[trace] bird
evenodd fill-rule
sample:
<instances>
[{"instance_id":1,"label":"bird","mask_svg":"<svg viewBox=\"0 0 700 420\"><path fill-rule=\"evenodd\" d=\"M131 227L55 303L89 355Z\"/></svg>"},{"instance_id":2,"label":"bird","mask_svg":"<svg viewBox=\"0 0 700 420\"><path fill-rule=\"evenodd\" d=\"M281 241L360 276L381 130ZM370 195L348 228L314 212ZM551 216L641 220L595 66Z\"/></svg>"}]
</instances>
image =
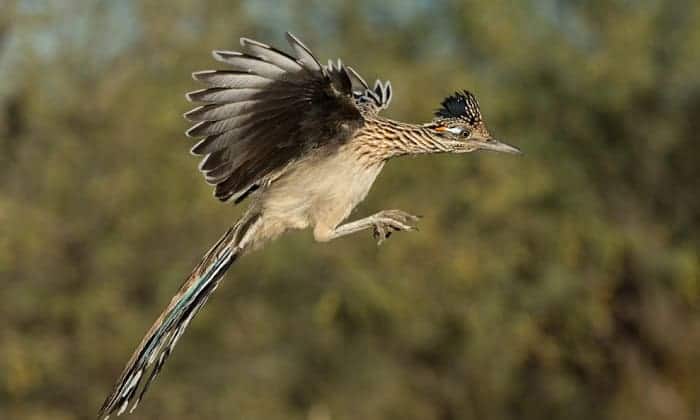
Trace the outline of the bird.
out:
<instances>
[{"instance_id":1,"label":"bird","mask_svg":"<svg viewBox=\"0 0 700 420\"><path fill-rule=\"evenodd\" d=\"M219 200L236 204L248 199L249 205L242 215L207 252L148 331L132 355L98 413L102 419L134 410L161 369L189 324L219 284L224 274L237 259L259 248L287 231L310 228L316 241L324 242L369 229L379 245L395 232L415 231L419 217L401 210L384 210L357 220L346 222L353 209L366 197L373 183L387 162L397 157L424 154L461 154L482 150L519 154L521 149L497 140L489 132L475 96L467 90L459 91L445 98L429 122L417 124L396 121L379 115L391 103L393 91L390 82L376 81L371 87L358 72L338 59L322 65L308 47L288 31L286 37L292 52L288 53L252 39L240 38L240 52L216 50L212 53L215 60L224 64L225 69L198 71L191 76L205 88L185 94L188 101L201 104L183 115L192 124L185 135L199 139L190 152L202 158L199 169Z\"/></svg>"}]
</instances>

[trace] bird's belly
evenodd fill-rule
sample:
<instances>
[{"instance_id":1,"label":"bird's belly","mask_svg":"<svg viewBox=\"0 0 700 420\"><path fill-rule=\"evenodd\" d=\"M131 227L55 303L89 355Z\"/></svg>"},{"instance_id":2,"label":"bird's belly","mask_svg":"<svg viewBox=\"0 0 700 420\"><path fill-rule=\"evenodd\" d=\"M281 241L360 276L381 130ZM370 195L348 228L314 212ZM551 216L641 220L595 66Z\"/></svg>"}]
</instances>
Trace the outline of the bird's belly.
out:
<instances>
[{"instance_id":1,"label":"bird's belly","mask_svg":"<svg viewBox=\"0 0 700 420\"><path fill-rule=\"evenodd\" d=\"M337 153L331 156L302 161L293 169L274 182L264 194L263 205L265 214L284 220L288 228L300 229L321 224L333 228L345 219L355 207L365 198L377 176L383 167L383 163L369 165L346 153Z\"/></svg>"},{"instance_id":2,"label":"bird's belly","mask_svg":"<svg viewBox=\"0 0 700 420\"><path fill-rule=\"evenodd\" d=\"M310 216L314 225L320 223L330 227L335 227L348 217L352 211L367 195L381 169L382 164L368 167L358 162L354 161L343 165L334 165L326 171L318 174L319 181L317 185Z\"/></svg>"}]
</instances>

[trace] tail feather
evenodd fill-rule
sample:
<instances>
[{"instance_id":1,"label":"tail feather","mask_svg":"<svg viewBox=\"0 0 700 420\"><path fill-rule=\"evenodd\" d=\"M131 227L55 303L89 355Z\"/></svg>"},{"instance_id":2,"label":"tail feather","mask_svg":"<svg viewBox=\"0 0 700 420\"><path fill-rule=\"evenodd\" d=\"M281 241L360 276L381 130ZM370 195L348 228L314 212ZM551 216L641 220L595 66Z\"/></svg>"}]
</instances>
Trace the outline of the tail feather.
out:
<instances>
[{"instance_id":1,"label":"tail feather","mask_svg":"<svg viewBox=\"0 0 700 420\"><path fill-rule=\"evenodd\" d=\"M119 415L125 411L136 392L140 389L138 396L131 408L130 413L135 409L149 387L160 371L175 345L192 319L217 287L223 275L241 253L244 245L242 241L256 221L256 217L247 217L229 229L207 253L178 291L169 304L149 330L127 364L109 396L105 401L99 412L99 419L106 419L115 412ZM143 381L147 374L147 380Z\"/></svg>"}]
</instances>

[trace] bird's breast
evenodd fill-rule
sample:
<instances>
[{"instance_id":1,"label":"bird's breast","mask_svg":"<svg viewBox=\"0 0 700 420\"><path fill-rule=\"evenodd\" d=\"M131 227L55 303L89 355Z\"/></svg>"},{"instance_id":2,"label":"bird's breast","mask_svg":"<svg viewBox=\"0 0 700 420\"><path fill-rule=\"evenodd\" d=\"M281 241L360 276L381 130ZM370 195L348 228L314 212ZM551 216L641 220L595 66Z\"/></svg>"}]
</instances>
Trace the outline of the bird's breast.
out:
<instances>
[{"instance_id":1,"label":"bird's breast","mask_svg":"<svg viewBox=\"0 0 700 420\"><path fill-rule=\"evenodd\" d=\"M297 162L288 172L274 183L264 195L263 204L265 212L283 217L291 223L290 228L303 228L321 223L332 228L341 223L366 196L383 166L383 162L369 164L358 156L354 149L348 146L343 146L327 153L320 153Z\"/></svg>"}]
</instances>

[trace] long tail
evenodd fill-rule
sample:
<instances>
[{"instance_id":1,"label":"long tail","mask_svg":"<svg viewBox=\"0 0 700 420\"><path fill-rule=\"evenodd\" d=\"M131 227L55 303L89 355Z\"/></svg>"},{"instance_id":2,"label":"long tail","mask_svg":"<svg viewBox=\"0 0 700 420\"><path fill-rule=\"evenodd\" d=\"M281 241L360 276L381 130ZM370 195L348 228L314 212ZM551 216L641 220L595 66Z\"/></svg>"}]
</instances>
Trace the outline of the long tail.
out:
<instances>
[{"instance_id":1,"label":"long tail","mask_svg":"<svg viewBox=\"0 0 700 420\"><path fill-rule=\"evenodd\" d=\"M260 215L248 214L231 227L207 253L180 288L169 304L151 327L130 359L99 412L99 419L106 419L115 412L119 415L125 411L136 392L141 389L129 412L134 410L167 359L178 340L194 316L205 303L210 295L217 287L224 274L230 266L243 252L255 230ZM148 369L153 365L145 382L143 381Z\"/></svg>"}]
</instances>

